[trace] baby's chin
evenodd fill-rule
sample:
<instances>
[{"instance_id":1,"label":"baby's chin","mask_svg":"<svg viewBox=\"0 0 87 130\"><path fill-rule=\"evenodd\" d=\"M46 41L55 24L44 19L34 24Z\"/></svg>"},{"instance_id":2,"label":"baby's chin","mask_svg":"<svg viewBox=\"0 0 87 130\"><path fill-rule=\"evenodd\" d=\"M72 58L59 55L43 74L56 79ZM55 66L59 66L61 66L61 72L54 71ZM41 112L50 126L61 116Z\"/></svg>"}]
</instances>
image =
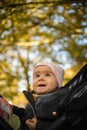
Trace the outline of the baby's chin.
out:
<instances>
[{"instance_id":1,"label":"baby's chin","mask_svg":"<svg viewBox=\"0 0 87 130\"><path fill-rule=\"evenodd\" d=\"M47 91L35 91L34 90L35 94L40 95L48 94L54 92L54 91L49 92Z\"/></svg>"},{"instance_id":2,"label":"baby's chin","mask_svg":"<svg viewBox=\"0 0 87 130\"><path fill-rule=\"evenodd\" d=\"M49 93L47 92L42 90L38 90L33 92L35 92L35 93L39 95Z\"/></svg>"},{"instance_id":3,"label":"baby's chin","mask_svg":"<svg viewBox=\"0 0 87 130\"><path fill-rule=\"evenodd\" d=\"M41 92L37 91L35 93L39 95L46 94L45 92L39 91Z\"/></svg>"}]
</instances>

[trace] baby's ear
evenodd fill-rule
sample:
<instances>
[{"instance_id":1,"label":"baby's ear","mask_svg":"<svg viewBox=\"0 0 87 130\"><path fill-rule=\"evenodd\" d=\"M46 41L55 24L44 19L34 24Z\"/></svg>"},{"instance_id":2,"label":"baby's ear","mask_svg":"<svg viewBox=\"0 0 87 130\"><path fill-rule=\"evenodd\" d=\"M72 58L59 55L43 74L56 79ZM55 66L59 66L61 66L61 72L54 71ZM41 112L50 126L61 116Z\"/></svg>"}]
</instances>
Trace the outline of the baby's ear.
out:
<instances>
[{"instance_id":1,"label":"baby's ear","mask_svg":"<svg viewBox=\"0 0 87 130\"><path fill-rule=\"evenodd\" d=\"M57 86L58 90L60 87L58 83Z\"/></svg>"}]
</instances>

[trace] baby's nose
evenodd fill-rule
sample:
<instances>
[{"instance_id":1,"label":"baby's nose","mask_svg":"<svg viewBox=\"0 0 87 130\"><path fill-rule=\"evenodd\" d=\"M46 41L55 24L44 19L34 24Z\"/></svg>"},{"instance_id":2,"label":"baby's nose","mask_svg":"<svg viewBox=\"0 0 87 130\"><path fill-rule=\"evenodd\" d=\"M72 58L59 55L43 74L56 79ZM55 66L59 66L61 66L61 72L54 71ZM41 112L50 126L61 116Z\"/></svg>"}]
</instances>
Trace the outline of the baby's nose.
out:
<instances>
[{"instance_id":1,"label":"baby's nose","mask_svg":"<svg viewBox=\"0 0 87 130\"><path fill-rule=\"evenodd\" d=\"M39 78L39 81L43 81L44 80L44 76L42 74Z\"/></svg>"}]
</instances>

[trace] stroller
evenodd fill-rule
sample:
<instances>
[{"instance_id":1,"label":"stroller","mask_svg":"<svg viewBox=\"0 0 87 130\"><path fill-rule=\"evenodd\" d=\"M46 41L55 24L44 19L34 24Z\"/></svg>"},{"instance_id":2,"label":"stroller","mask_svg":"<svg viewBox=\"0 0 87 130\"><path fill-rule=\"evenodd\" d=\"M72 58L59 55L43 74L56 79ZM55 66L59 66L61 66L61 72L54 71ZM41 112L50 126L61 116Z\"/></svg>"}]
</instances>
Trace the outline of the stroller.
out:
<instances>
[{"instance_id":1,"label":"stroller","mask_svg":"<svg viewBox=\"0 0 87 130\"><path fill-rule=\"evenodd\" d=\"M65 85L59 90L59 100L60 98L59 107L59 112L61 112L62 113L60 118L59 118L52 124L51 124L49 128L45 130L55 130L55 128L59 130L63 130L69 128L69 124L71 127L71 124L74 130L74 126L78 126L77 129L79 129L79 123L81 128L82 126L82 129L85 129L85 126L87 130L86 122L87 120L87 64L85 65L84 65L80 71L76 74L77 75L73 77L75 78L73 78ZM14 130L1 116L0 119L0 128L3 130ZM28 97L27 98L28 100Z\"/></svg>"}]
</instances>

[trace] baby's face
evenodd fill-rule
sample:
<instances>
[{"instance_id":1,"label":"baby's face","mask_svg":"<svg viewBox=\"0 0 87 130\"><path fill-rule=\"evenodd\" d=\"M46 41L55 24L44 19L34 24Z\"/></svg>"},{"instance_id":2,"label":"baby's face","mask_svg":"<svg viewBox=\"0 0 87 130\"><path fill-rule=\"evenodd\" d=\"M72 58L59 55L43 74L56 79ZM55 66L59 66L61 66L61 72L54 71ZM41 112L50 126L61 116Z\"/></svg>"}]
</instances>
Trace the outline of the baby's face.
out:
<instances>
[{"instance_id":1,"label":"baby's face","mask_svg":"<svg viewBox=\"0 0 87 130\"><path fill-rule=\"evenodd\" d=\"M50 68L50 67L42 65L42 66L35 67L37 68L34 70L33 81L33 89L35 93L40 94L44 94L48 93L53 92L57 89L58 83L57 85L57 81L53 72Z\"/></svg>"}]
</instances>

